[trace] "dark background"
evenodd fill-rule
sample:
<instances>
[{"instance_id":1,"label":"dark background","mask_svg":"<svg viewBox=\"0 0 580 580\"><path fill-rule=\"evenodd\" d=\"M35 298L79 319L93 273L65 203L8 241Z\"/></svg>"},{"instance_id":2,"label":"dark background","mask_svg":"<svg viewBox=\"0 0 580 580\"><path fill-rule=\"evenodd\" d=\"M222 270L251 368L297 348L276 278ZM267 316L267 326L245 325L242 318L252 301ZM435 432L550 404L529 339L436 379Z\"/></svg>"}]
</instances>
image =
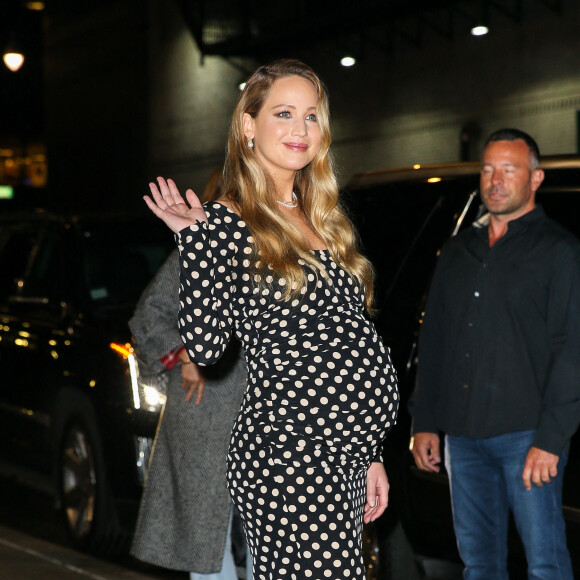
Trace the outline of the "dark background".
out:
<instances>
[{"instance_id":1,"label":"dark background","mask_svg":"<svg viewBox=\"0 0 580 580\"><path fill-rule=\"evenodd\" d=\"M114 207L138 211L147 180L162 172L200 187L221 159L229 119L237 94L237 84L260 64L278 57L298 57L312 65L327 83L331 97L335 149L342 184L356 171L412 164L477 159L486 133L510 121L535 135L545 153L575 153L578 149L580 12L578 0L324 0L291 2L247 0L45 0L43 10L32 10L27 0L0 0L0 48L14 43L26 55L24 66L14 74L0 63L0 185L12 185L22 190L17 197L21 202L45 203L64 208ZM490 26L490 35L474 39L468 32L473 25L485 22ZM349 70L339 66L339 57L347 54L357 57L357 64Z\"/></svg>"}]
</instances>

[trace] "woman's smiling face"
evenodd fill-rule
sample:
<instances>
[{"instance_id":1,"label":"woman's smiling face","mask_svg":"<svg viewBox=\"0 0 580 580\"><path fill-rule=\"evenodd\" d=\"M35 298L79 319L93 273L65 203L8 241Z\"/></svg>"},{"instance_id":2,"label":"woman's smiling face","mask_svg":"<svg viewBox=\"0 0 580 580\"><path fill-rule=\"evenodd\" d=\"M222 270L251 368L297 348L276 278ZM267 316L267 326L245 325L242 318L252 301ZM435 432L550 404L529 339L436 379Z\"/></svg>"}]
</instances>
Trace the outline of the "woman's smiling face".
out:
<instances>
[{"instance_id":1,"label":"woman's smiling face","mask_svg":"<svg viewBox=\"0 0 580 580\"><path fill-rule=\"evenodd\" d=\"M309 164L319 151L322 139L317 117L318 96L315 86L308 80L299 76L290 76L276 80L272 85L265 102L254 119L248 113L244 114L244 133L247 139L253 139L255 153L267 171L275 179L288 177Z\"/></svg>"}]
</instances>

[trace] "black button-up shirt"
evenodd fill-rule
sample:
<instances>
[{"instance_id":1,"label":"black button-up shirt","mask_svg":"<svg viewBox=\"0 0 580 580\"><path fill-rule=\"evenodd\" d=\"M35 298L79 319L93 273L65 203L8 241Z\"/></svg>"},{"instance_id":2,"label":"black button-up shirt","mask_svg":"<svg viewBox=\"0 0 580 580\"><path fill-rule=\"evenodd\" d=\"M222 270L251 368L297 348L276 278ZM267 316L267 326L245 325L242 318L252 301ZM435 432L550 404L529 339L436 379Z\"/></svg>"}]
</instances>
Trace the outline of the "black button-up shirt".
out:
<instances>
[{"instance_id":1,"label":"black button-up shirt","mask_svg":"<svg viewBox=\"0 0 580 580\"><path fill-rule=\"evenodd\" d=\"M419 342L418 382L413 404L414 432L437 432L483 438L521 430L537 429L534 446L558 455L576 429L580 419L580 242L537 207L520 218L509 222L507 233L490 248L487 227L476 224L449 241L442 251L431 286Z\"/></svg>"}]
</instances>

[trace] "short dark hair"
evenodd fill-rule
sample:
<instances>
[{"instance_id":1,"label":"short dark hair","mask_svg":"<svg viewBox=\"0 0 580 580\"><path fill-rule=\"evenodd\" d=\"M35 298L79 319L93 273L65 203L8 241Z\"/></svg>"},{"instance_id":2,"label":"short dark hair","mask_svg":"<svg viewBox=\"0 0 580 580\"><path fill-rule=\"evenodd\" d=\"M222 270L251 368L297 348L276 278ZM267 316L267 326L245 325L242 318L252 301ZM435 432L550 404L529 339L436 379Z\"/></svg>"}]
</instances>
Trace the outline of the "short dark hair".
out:
<instances>
[{"instance_id":1,"label":"short dark hair","mask_svg":"<svg viewBox=\"0 0 580 580\"><path fill-rule=\"evenodd\" d=\"M540 153L539 148L535 140L528 134L518 129L512 128L503 128L493 132L486 141L484 145L484 150L491 142L502 141L514 141L520 139L526 143L530 150L530 154L532 169L537 169L540 165Z\"/></svg>"}]
</instances>

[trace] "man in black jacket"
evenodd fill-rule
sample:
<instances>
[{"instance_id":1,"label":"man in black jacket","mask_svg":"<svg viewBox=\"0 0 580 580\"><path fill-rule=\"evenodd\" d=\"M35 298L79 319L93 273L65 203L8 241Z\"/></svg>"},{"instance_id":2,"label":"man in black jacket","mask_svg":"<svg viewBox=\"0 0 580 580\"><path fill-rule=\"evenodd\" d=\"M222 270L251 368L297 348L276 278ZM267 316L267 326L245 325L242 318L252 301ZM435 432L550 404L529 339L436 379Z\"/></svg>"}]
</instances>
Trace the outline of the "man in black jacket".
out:
<instances>
[{"instance_id":1,"label":"man in black jacket","mask_svg":"<svg viewBox=\"0 0 580 580\"><path fill-rule=\"evenodd\" d=\"M445 458L450 480L455 530L467 580L507 580L507 527L510 508L527 554L529 579L573 579L562 514L562 482L568 444L580 421L580 242L544 214L534 197L544 178L537 145L529 135L513 128L494 132L484 146L479 193L489 213L444 246L432 283L419 340L418 382L413 405L413 456L418 467L427 471L440 471L440 432L445 433Z\"/></svg>"}]
</instances>

